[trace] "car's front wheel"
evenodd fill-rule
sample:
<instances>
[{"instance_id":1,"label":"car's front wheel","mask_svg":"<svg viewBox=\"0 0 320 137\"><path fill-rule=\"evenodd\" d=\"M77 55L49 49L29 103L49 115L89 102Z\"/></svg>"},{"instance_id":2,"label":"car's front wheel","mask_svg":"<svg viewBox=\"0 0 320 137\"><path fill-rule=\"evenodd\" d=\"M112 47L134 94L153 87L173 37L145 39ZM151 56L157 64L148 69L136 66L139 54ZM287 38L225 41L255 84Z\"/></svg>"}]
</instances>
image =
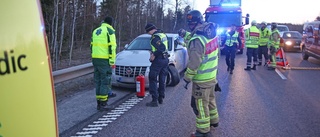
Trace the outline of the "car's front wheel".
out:
<instances>
[{"instance_id":1,"label":"car's front wheel","mask_svg":"<svg viewBox=\"0 0 320 137\"><path fill-rule=\"evenodd\" d=\"M307 55L305 49L306 51L305 47L303 47L301 52L302 54L303 61L304 60L308 60L309 56Z\"/></svg>"},{"instance_id":2,"label":"car's front wheel","mask_svg":"<svg viewBox=\"0 0 320 137\"><path fill-rule=\"evenodd\" d=\"M169 65L168 70L168 72L166 84L168 86L176 86L180 81L180 76L178 71L173 65Z\"/></svg>"}]
</instances>

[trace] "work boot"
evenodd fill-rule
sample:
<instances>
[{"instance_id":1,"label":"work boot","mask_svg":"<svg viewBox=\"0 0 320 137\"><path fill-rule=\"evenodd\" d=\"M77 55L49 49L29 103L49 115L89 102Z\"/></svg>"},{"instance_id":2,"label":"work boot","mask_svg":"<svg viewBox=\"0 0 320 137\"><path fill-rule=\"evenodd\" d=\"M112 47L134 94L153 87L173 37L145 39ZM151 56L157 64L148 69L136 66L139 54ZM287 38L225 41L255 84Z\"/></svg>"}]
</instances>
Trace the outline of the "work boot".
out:
<instances>
[{"instance_id":1,"label":"work boot","mask_svg":"<svg viewBox=\"0 0 320 137\"><path fill-rule=\"evenodd\" d=\"M212 137L214 136L210 133L212 132L202 133L198 131L195 132L193 137Z\"/></svg>"},{"instance_id":2,"label":"work boot","mask_svg":"<svg viewBox=\"0 0 320 137\"><path fill-rule=\"evenodd\" d=\"M158 102L157 101L153 99L151 102L147 103L146 102L146 106L151 107L158 107Z\"/></svg>"},{"instance_id":3,"label":"work boot","mask_svg":"<svg viewBox=\"0 0 320 137\"><path fill-rule=\"evenodd\" d=\"M219 123L214 123L216 124L210 124L210 127L218 127L219 125Z\"/></svg>"},{"instance_id":4,"label":"work boot","mask_svg":"<svg viewBox=\"0 0 320 137\"><path fill-rule=\"evenodd\" d=\"M256 70L256 65L255 65L250 69L255 70Z\"/></svg>"},{"instance_id":5,"label":"work boot","mask_svg":"<svg viewBox=\"0 0 320 137\"><path fill-rule=\"evenodd\" d=\"M101 103L98 99L97 101L97 110L100 110L101 108Z\"/></svg>"},{"instance_id":6,"label":"work boot","mask_svg":"<svg viewBox=\"0 0 320 137\"><path fill-rule=\"evenodd\" d=\"M262 64L260 61L257 65L257 66L261 66Z\"/></svg>"},{"instance_id":7,"label":"work boot","mask_svg":"<svg viewBox=\"0 0 320 137\"><path fill-rule=\"evenodd\" d=\"M102 111L106 111L112 109L112 107L107 104L107 101L100 101L100 109L98 110Z\"/></svg>"},{"instance_id":8,"label":"work boot","mask_svg":"<svg viewBox=\"0 0 320 137\"><path fill-rule=\"evenodd\" d=\"M244 67L244 70L249 71L251 71L251 69L248 65L245 69Z\"/></svg>"},{"instance_id":9,"label":"work boot","mask_svg":"<svg viewBox=\"0 0 320 137\"><path fill-rule=\"evenodd\" d=\"M109 96L107 97L111 98L116 97L116 94L115 93L111 93L107 95Z\"/></svg>"},{"instance_id":10,"label":"work boot","mask_svg":"<svg viewBox=\"0 0 320 137\"><path fill-rule=\"evenodd\" d=\"M158 99L159 104L163 104L163 97L159 96Z\"/></svg>"},{"instance_id":11,"label":"work boot","mask_svg":"<svg viewBox=\"0 0 320 137\"><path fill-rule=\"evenodd\" d=\"M233 69L231 69L230 72L230 74L233 74Z\"/></svg>"},{"instance_id":12,"label":"work boot","mask_svg":"<svg viewBox=\"0 0 320 137\"><path fill-rule=\"evenodd\" d=\"M268 70L275 70L275 68L273 67L268 67Z\"/></svg>"},{"instance_id":13,"label":"work boot","mask_svg":"<svg viewBox=\"0 0 320 137\"><path fill-rule=\"evenodd\" d=\"M230 71L230 67L227 67L227 71Z\"/></svg>"}]
</instances>

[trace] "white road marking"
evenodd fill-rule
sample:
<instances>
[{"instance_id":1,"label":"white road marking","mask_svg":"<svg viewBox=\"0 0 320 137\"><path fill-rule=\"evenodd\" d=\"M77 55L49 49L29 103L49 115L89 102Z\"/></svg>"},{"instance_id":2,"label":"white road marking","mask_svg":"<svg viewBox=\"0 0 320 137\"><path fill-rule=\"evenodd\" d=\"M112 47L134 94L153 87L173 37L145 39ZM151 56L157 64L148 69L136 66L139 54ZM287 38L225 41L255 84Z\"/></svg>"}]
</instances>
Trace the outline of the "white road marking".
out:
<instances>
[{"instance_id":1,"label":"white road marking","mask_svg":"<svg viewBox=\"0 0 320 137\"><path fill-rule=\"evenodd\" d=\"M277 69L275 69L276 73L284 80L288 79Z\"/></svg>"},{"instance_id":2,"label":"white road marking","mask_svg":"<svg viewBox=\"0 0 320 137\"><path fill-rule=\"evenodd\" d=\"M148 93L147 92L144 98L139 98L136 96L134 96L126 101L106 114L99 118L91 124L86 127L84 127L81 131L77 132L75 136L70 136L73 137L91 137L96 134L100 131L103 130L104 127L108 126L108 123L112 123L114 121L119 117L141 101L150 94Z\"/></svg>"}]
</instances>

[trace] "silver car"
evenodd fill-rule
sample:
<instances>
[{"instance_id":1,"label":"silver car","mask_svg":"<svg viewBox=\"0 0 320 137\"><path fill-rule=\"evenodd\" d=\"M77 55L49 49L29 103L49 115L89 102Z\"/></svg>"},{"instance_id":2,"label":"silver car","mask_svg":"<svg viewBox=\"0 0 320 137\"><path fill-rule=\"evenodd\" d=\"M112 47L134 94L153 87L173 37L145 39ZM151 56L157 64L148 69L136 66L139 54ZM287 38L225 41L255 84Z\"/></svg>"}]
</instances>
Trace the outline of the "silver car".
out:
<instances>
[{"instance_id":1,"label":"silver car","mask_svg":"<svg viewBox=\"0 0 320 137\"><path fill-rule=\"evenodd\" d=\"M149 81L148 76L150 69L151 64L149 60L151 48L150 41L151 35L146 34L142 34L136 38L129 44L126 45L124 50L117 54L116 59L115 69L113 69L112 80L112 85L119 87L136 88L136 77L139 75L144 75L145 79L145 87L148 88L149 86ZM169 42L168 49L168 53L170 54L169 61L169 69L168 67L169 72L166 80L167 86L173 86L177 85L180 81L180 73L186 70L187 64L188 56L186 47L184 47L179 43L183 43L183 39L182 39L176 34L167 33L168 41Z\"/></svg>"}]
</instances>

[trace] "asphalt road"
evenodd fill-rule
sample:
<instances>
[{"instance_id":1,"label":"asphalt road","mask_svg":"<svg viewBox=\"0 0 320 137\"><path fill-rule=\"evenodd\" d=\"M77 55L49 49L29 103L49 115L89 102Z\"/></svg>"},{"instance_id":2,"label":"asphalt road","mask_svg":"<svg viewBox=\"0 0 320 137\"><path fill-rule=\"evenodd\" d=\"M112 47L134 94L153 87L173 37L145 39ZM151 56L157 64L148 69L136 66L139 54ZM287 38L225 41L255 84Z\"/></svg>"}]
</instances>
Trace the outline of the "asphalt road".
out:
<instances>
[{"instance_id":1,"label":"asphalt road","mask_svg":"<svg viewBox=\"0 0 320 137\"><path fill-rule=\"evenodd\" d=\"M320 67L320 61L311 58L307 61L302 60L300 53L287 53L287 58L291 67L307 67L305 70L298 70L294 69L288 70L278 69L275 71L268 71L266 67L260 66L255 70L248 72L243 70L246 65L246 58L245 54L236 56L236 67L232 75L227 73L224 56L221 56L219 63L218 80L223 91L216 93L217 102L220 119L220 124L218 128L211 130L215 137L255 137L259 136L268 137L320 137L320 78L319 70L307 70L308 67ZM107 137L188 137L191 133L195 131L195 117L190 106L191 94L191 89L185 90L183 80L176 87L167 87L166 96L163 104L156 108L149 108L144 105L151 100L151 96L147 94L146 98L137 98L132 90L120 88L113 89L119 95L115 98L111 98L110 102L116 108L107 112L99 112L95 110L94 90L83 91L76 94L57 103L60 137L80 136Z\"/></svg>"}]
</instances>

